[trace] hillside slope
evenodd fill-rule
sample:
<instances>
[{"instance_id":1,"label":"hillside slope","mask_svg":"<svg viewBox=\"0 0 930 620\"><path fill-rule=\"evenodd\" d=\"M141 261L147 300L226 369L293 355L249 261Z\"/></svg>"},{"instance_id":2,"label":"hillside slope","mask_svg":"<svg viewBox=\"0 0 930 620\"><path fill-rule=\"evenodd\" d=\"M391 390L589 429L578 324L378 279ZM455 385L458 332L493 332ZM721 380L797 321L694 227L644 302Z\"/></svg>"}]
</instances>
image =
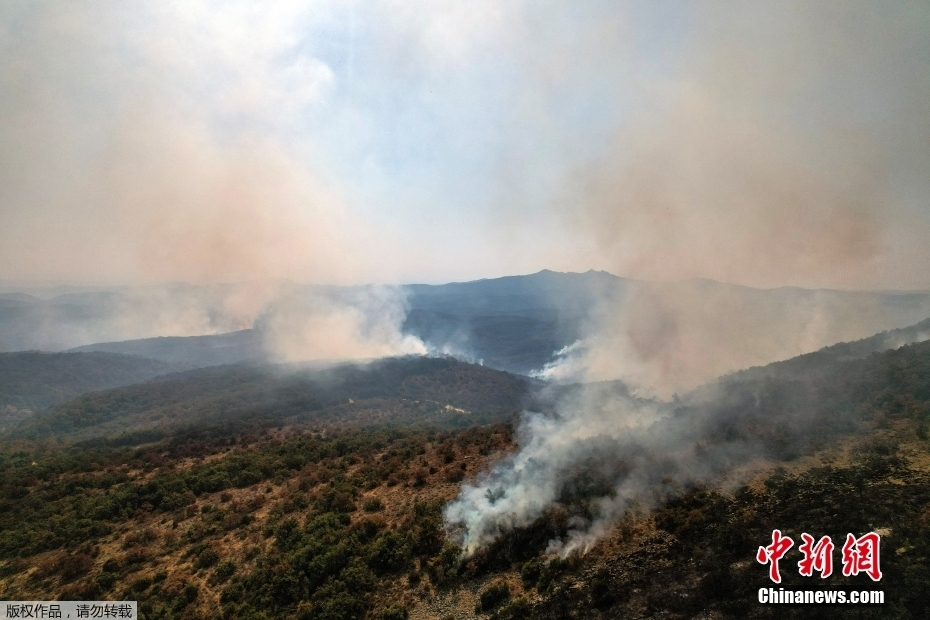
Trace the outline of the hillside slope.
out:
<instances>
[{"instance_id":1,"label":"hillside slope","mask_svg":"<svg viewBox=\"0 0 930 620\"><path fill-rule=\"evenodd\" d=\"M5 406L20 409L38 410L70 399L82 393L142 382L158 375L174 371L177 367L165 362L136 356L110 353L59 353L20 352L16 353L0 353L0 410Z\"/></svg>"},{"instance_id":2,"label":"hillside slope","mask_svg":"<svg viewBox=\"0 0 930 620\"><path fill-rule=\"evenodd\" d=\"M385 359L361 364L344 364L323 368L294 365L268 366L220 366L167 375L156 381L85 395L32 417L11 432L16 437L41 437L49 434L86 438L147 429L218 425L240 422L262 427L317 420L344 425L439 423L467 426L518 412L531 384L531 379L447 358L410 357Z\"/></svg>"},{"instance_id":3,"label":"hillside slope","mask_svg":"<svg viewBox=\"0 0 930 620\"><path fill-rule=\"evenodd\" d=\"M578 486L529 527L503 532L493 544L463 562L443 529L441 508L457 494L462 478L473 480L514 447L512 431L503 425L452 431L392 428L347 428L316 419L310 427L226 429L205 437L190 427L176 428L157 442L131 447L98 442L65 447L19 440L0 446L0 599L138 599L144 618L304 618L393 620L400 618L590 619L625 618L924 618L930 611L924 592L930 583L925 561L930 555L930 442L930 342L849 361L837 361L805 388L802 408L779 389L759 392L772 378L730 383L733 399L710 403L698 394L677 405L680 417L713 422L736 415L726 432L768 437L780 419L790 426L810 412L815 435L828 428L827 441L805 443L783 452L776 434L769 459L735 482L675 487L674 480L663 482L663 500L653 510L631 509L587 555L560 559L545 555L549 539L566 535L600 486ZM770 585L766 568L754 562L758 546L767 543L774 527L799 540L801 531L842 541L847 532L882 531L882 581L877 587L866 576L805 579L792 570L797 550L783 562L786 587L883 589L887 600L882 606L768 607L756 603L756 589ZM523 389L515 377L447 360L420 360L412 367L403 360L389 360L375 382L364 367L332 375L318 398L379 395L491 407L516 402ZM249 380L242 369L212 369L212 394ZM181 392L188 374L162 382ZM493 379L504 393L502 402L483 381ZM130 406L141 393L124 392L122 402ZM751 408L741 417L745 397L754 395ZM622 393L620 386L603 385L608 393ZM805 387L793 379L782 387Z\"/></svg>"},{"instance_id":4,"label":"hillside slope","mask_svg":"<svg viewBox=\"0 0 930 620\"><path fill-rule=\"evenodd\" d=\"M107 352L141 356L162 361L186 368L193 368L249 362L261 363L268 359L264 350L262 334L253 328L224 334L182 337L160 337L114 342L97 343L74 348L69 350L75 352Z\"/></svg>"},{"instance_id":5,"label":"hillside slope","mask_svg":"<svg viewBox=\"0 0 930 620\"><path fill-rule=\"evenodd\" d=\"M818 350L783 361L769 364L763 367L755 367L733 373L732 378L742 380L764 377L801 378L830 367L833 363L865 358L871 354L901 347L905 345L919 343L930 339L930 318L910 326L886 331L855 341L838 343Z\"/></svg>"}]
</instances>

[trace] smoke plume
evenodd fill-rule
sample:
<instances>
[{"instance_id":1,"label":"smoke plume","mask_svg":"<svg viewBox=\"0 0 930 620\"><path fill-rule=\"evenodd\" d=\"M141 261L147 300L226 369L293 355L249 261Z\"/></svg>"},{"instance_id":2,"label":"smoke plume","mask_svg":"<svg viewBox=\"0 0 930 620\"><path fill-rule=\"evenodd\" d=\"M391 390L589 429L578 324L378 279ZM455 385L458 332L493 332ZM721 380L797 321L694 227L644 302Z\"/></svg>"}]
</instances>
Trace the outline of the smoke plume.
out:
<instances>
[{"instance_id":1,"label":"smoke plume","mask_svg":"<svg viewBox=\"0 0 930 620\"><path fill-rule=\"evenodd\" d=\"M522 415L517 432L518 450L463 487L458 498L447 506L445 516L449 531L468 556L521 528L529 528L556 509L567 513L567 531L551 540L547 551L562 555L589 550L628 510L648 508L694 484L734 483L733 469L761 458L792 458L845 424L842 411L830 411L814 402L817 387L804 372L799 376L782 369L710 382L728 372L789 358L841 341L858 339L888 328L888 320L900 321L899 327L916 323L930 314L926 299L903 295L884 296L798 289L759 290L702 281L662 284L634 281L603 297L591 315L585 337L557 352L555 360L535 374L554 383L587 382L550 388ZM926 321L912 329L882 335L860 351L861 355L927 339Z\"/></svg>"},{"instance_id":2,"label":"smoke plume","mask_svg":"<svg viewBox=\"0 0 930 620\"><path fill-rule=\"evenodd\" d=\"M497 463L490 471L471 483L464 484L458 498L446 507L445 518L454 537L458 537L465 553L469 555L511 529L528 526L565 493L570 472L589 459L596 464L600 480L605 482L613 497L599 501L595 522L575 521L567 541L553 540L549 551L563 553L586 548L590 540L596 538L605 523L622 511L624 502L641 497L646 469L642 460L648 454L646 445L638 443L647 439L646 431L659 415L659 404L640 401L624 395L612 394L612 398L597 398L594 392L585 390L564 398L554 415L525 412L516 434L520 450Z\"/></svg>"},{"instance_id":3,"label":"smoke plume","mask_svg":"<svg viewBox=\"0 0 930 620\"><path fill-rule=\"evenodd\" d=\"M367 359L397 355L427 354L427 346L418 338L401 332L406 312L405 292L400 287L370 286L344 289L330 289L329 295L318 291L296 292L279 298L265 311L258 324L264 335L266 347L276 361L289 362L311 360Z\"/></svg>"},{"instance_id":4,"label":"smoke plume","mask_svg":"<svg viewBox=\"0 0 930 620\"><path fill-rule=\"evenodd\" d=\"M930 87L926 74L915 69L930 56L925 35L926 7L899 5L887 12L870 3L759 3L745 4L701 4L681 55L661 78L649 73L635 85L637 96L618 90L615 97L629 104L597 154L574 165L559 196L565 223L592 241L591 259L608 270L652 281L700 277L766 288L785 285L846 288L885 287L893 280L900 286L920 286L916 271L926 268L928 255L916 245L928 229L927 210L916 197L926 193L928 117L925 104Z\"/></svg>"},{"instance_id":5,"label":"smoke plume","mask_svg":"<svg viewBox=\"0 0 930 620\"><path fill-rule=\"evenodd\" d=\"M670 398L731 372L794 357L839 342L860 339L881 331L909 326L930 316L930 299L920 295L885 295L791 288L763 290L699 280L670 283L627 281L620 289L596 294L578 341L556 352L553 360L533 374L539 378L560 383L600 381L618 379L632 387L638 395Z\"/></svg>"},{"instance_id":6,"label":"smoke plume","mask_svg":"<svg viewBox=\"0 0 930 620\"><path fill-rule=\"evenodd\" d=\"M928 148L927 8L924 3L819 2L673 3L591 2L583 6L521 0L461 2L324 0L263 3L252 0L39 3L14 1L0 4L0 280L103 284L177 281L222 282L274 278L323 283L446 281L551 269L576 272L594 268L653 281L700 277L760 287L928 288Z\"/></svg>"},{"instance_id":7,"label":"smoke plume","mask_svg":"<svg viewBox=\"0 0 930 620\"><path fill-rule=\"evenodd\" d=\"M446 528L468 556L522 531L550 536L547 552L562 555L590 550L628 511L648 510L694 486L732 486L767 460L789 460L824 445L829 439L854 427L858 402L853 394L847 401L841 393L854 393L859 376L813 372L810 364L733 377L705 386L669 403L635 397L619 382L581 384L547 390L537 402L537 411L524 411L517 432L518 450L497 462L490 470L463 485L458 497L445 507ZM926 335L915 328L906 340L922 339ZM834 381L848 381L840 389ZM878 340L868 346L882 347ZM814 377L823 374L823 384Z\"/></svg>"},{"instance_id":8,"label":"smoke plume","mask_svg":"<svg viewBox=\"0 0 930 620\"><path fill-rule=\"evenodd\" d=\"M257 329L263 349L250 352L250 359L277 362L357 359L427 353L427 346L414 336L401 332L408 308L406 288L396 286L371 286L347 287L300 285L277 281L257 281L234 284L145 286L56 294L49 299L23 294L13 297L13 312L0 321L0 350L63 350L90 344L169 336L191 336L212 335L248 329ZM31 290L35 293L61 293L60 288L49 291Z\"/></svg>"}]
</instances>

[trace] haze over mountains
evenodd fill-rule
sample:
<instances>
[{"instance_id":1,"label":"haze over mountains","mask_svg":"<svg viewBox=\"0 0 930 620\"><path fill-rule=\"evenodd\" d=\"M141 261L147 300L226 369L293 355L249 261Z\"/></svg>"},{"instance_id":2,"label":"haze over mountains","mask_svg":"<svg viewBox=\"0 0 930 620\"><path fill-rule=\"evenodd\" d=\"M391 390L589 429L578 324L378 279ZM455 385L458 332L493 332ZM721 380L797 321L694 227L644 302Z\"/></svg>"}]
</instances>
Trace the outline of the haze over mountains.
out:
<instances>
[{"instance_id":1,"label":"haze over mountains","mask_svg":"<svg viewBox=\"0 0 930 620\"><path fill-rule=\"evenodd\" d=\"M898 620L930 617L930 222L930 3L409 1L35 2L11 0L0 5L0 601L136 601L145 620L563 620L817 617ZM794 571L803 532L841 542L871 532L881 537L883 579L838 570L823 579ZM774 586L757 553L777 529L794 540L779 589L876 594L882 605L799 609L761 605L756 592Z\"/></svg>"},{"instance_id":2,"label":"haze over mountains","mask_svg":"<svg viewBox=\"0 0 930 620\"><path fill-rule=\"evenodd\" d=\"M0 327L22 339L57 315L57 334L72 337L162 329L184 334L83 344L63 352L0 352L0 464L13 483L0 486L0 558L29 557L3 564L0 586L7 593L70 588L89 599L104 591L143 599L148 609L189 610L208 596L235 617L248 617L256 584L273 582L265 567L284 575L318 574L297 564L263 562L291 551L290 530L311 537L320 518L346 529L312 548L318 558L352 539L346 558L275 612L289 618L300 597L343 610L381 608L396 599L431 609L434 598L417 595L426 579L439 597L461 590L486 574L508 579L522 594L501 607L500 618L543 617L531 610L571 605L579 617L628 616L629 600L602 594L625 580L631 562L616 544L643 546L650 582L636 585L661 598L671 582L692 584L674 609L731 605L736 591L746 601L766 574L747 561L769 524L774 497L794 497L794 481L767 473L760 493L740 489L732 499L713 488L743 484L758 469L812 458L823 463L852 441L850 465L817 468L797 479L814 488L827 478L834 495L803 513L777 507L780 527L796 528L812 522L835 536L845 525L831 506L869 505L854 529L886 528L889 545L906 549L925 532L908 533L930 493L924 470L896 454L917 454L930 432L930 294L864 293L785 288L761 290L702 280L654 284L602 273L544 273L442 285L335 287L276 285L181 286L65 294L48 299L8 293ZM731 568L717 576L681 545L711 545ZM210 577L180 598L157 575L189 571L188 582L206 569ZM39 493L59 518L51 536L32 527ZM910 571L922 560L908 551L884 562L888 575ZM345 583L364 566L368 586L333 593L319 583ZM655 516L650 532L624 533L642 509ZM148 474L137 480L112 466L124 454ZM271 509L238 516L245 497L264 497ZM910 589L889 578L888 598L901 603ZM748 502L752 509L714 513L719 502ZM235 545L238 540L271 542L246 553ZM739 536L692 529L705 521ZM370 520L370 512L382 512L397 524ZM747 526L733 514L763 515ZM350 537L371 524L365 544ZM307 514L304 530L287 514ZM684 576L662 579L669 565ZM81 466L57 459L84 458ZM712 584L728 583L723 595Z\"/></svg>"},{"instance_id":3,"label":"haze over mountains","mask_svg":"<svg viewBox=\"0 0 930 620\"><path fill-rule=\"evenodd\" d=\"M698 484L762 456L782 461L825 447L833 439L856 431L862 424L861 403L891 412L916 410L923 430L923 406L888 395L906 392L926 401L930 319L910 327L886 332L855 342L838 344L804 356L727 376L670 402L638 398L617 381L549 388L534 379L447 358L409 356L331 366L307 365L227 365L162 375L154 379L142 375L153 370L138 364L151 360L112 353L7 353L0 360L14 370L18 358L38 369L43 356L67 379L69 360L77 371L91 359L104 371L107 363L119 362L139 375L136 384L91 392L6 424L0 437L29 440L49 438L69 443L91 440L114 446L146 444L180 434L209 437L287 428L322 428L332 430L411 427L458 428L519 421L520 448L462 488L459 499L444 512L451 532L468 556L493 543L500 532L528 527L544 515L544 509L575 493L592 493L597 508L589 515L576 515L572 528L551 543L548 551L562 554L591 548L622 516L630 502L645 501L670 478L681 484ZM54 367L46 382L66 389L68 383L53 378ZM579 470L595 477L593 483L576 480Z\"/></svg>"},{"instance_id":4,"label":"haze over mountains","mask_svg":"<svg viewBox=\"0 0 930 620\"><path fill-rule=\"evenodd\" d=\"M268 283L131 287L40 296L14 290L0 294L0 350L94 351L137 355L188 368L242 362L358 359L412 353L449 354L498 369L563 381L622 379L661 395L687 389L726 373L814 351L825 346L915 324L930 316L930 292L857 292L793 288L757 289L703 280L662 283L620 278L605 272L565 273L542 271L535 274L437 285L339 287Z\"/></svg>"},{"instance_id":5,"label":"haze over mountains","mask_svg":"<svg viewBox=\"0 0 930 620\"><path fill-rule=\"evenodd\" d=\"M114 342L97 343L73 348L69 352L102 352L140 356L172 363L181 368L203 367L246 362L254 362L261 363L267 361L267 355L264 349L262 333L254 328L214 335L194 336L166 336Z\"/></svg>"}]
</instances>

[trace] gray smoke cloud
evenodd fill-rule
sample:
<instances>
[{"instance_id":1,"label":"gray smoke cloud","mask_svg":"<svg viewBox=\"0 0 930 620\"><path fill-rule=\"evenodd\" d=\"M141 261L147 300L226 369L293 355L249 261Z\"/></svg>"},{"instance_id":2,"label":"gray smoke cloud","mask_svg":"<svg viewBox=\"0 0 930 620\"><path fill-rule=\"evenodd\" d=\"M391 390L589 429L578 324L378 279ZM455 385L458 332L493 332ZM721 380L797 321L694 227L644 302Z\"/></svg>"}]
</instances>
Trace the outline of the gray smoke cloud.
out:
<instances>
[{"instance_id":1,"label":"gray smoke cloud","mask_svg":"<svg viewBox=\"0 0 930 620\"><path fill-rule=\"evenodd\" d=\"M597 538L611 518L622 512L627 501L641 498L645 471L635 459L644 455L645 446L636 442L646 439L646 430L660 416L659 405L617 395L600 403L592 391L584 390L561 402L556 414L524 413L517 431L519 451L501 460L491 470L474 481L463 485L459 497L446 507L444 515L452 535L458 539L466 555L470 555L510 529L528 526L558 499L570 472L587 459L597 459L614 493L612 499L600 499L596 523L576 522L566 541L552 540L549 551L564 554L576 550L586 550L592 540ZM623 461L623 445L633 448L629 464Z\"/></svg>"},{"instance_id":2,"label":"gray smoke cloud","mask_svg":"<svg viewBox=\"0 0 930 620\"><path fill-rule=\"evenodd\" d=\"M789 358L841 341L861 338L891 327L901 327L922 321L921 326L882 335L856 356L926 340L930 301L925 295L878 295L795 289L757 290L705 281L674 283L631 282L612 295L605 295L592 313L586 336L557 352L557 358L535 374L552 382L587 382L563 387L550 387L543 411L523 411L516 434L518 449L494 464L490 470L463 485L458 497L445 508L446 527L468 557L516 529L531 527L555 507L568 513L567 532L551 539L547 551L554 554L587 553L628 510L654 507L691 484L737 484L754 469L746 466L768 457L785 458L826 437L814 414L809 377L790 376L790 382L751 382L764 373L759 369L738 380L711 381L728 372ZM784 438L784 445L774 446L763 441L766 436ZM619 377L624 383L602 381ZM767 373L779 378L779 369Z\"/></svg>"},{"instance_id":3,"label":"gray smoke cloud","mask_svg":"<svg viewBox=\"0 0 930 620\"><path fill-rule=\"evenodd\" d=\"M739 418L717 401L737 400L713 389L690 402L696 408L681 416L674 405L632 397L622 384L604 383L578 386L558 396L552 411L545 413L524 412L517 431L518 451L495 464L492 469L462 487L459 497L447 506L444 514L451 537L460 543L467 557L517 528L527 528L556 504L570 511L565 534L550 540L546 552L563 556L576 552L585 553L630 509L650 508L690 484L709 481L736 465L745 464L766 452L757 440L745 437L724 439L716 436L722 421ZM803 422L795 430L803 432Z\"/></svg>"},{"instance_id":4,"label":"gray smoke cloud","mask_svg":"<svg viewBox=\"0 0 930 620\"><path fill-rule=\"evenodd\" d=\"M561 22L533 21L520 86L526 90L512 111L515 126L537 123L542 135L505 162L500 238L521 238L522 206L544 194L566 230L578 236L574 254L549 251L555 269L584 259L589 266L636 278L669 281L700 277L758 287L923 288L930 257L924 248L930 227L927 199L930 78L922 68L930 59L927 6L911 3L888 6L865 2L707 2L673 6L659 2L645 7L624 3L594 4ZM581 145L549 132L560 125L552 100L560 95L594 118L600 101L616 112L616 122L596 135L579 132ZM560 167L551 151L558 149L571 161ZM583 32L589 36L575 47L566 42Z\"/></svg>"},{"instance_id":5,"label":"gray smoke cloud","mask_svg":"<svg viewBox=\"0 0 930 620\"><path fill-rule=\"evenodd\" d=\"M204 283L285 278L313 282L354 282L381 244L369 224L359 218L343 191L324 174L302 146L289 139L295 124L322 106L335 81L331 69L316 58L295 53L302 16L310 8L298 2L265 5L242 0L219 9L200 3L4 3L0 8L0 208L0 277L22 283L46 282L96 285L177 281Z\"/></svg>"},{"instance_id":6,"label":"gray smoke cloud","mask_svg":"<svg viewBox=\"0 0 930 620\"><path fill-rule=\"evenodd\" d=\"M669 402L634 397L627 386L615 381L546 388L537 399L535 410L523 412L516 434L518 449L463 486L457 498L445 507L446 529L468 557L521 529L551 535L546 551L551 554L587 553L629 511L648 510L694 486L734 488L775 461L789 460L828 444L834 437L855 427L860 403L842 392L854 391L859 378L845 367L828 365L832 361L864 358L877 351L928 339L927 319L917 325L825 351L811 359L748 370L710 383Z\"/></svg>"},{"instance_id":7,"label":"gray smoke cloud","mask_svg":"<svg viewBox=\"0 0 930 620\"><path fill-rule=\"evenodd\" d=\"M202 336L255 328L259 332L262 350L252 351L250 359L278 362L361 359L427 353L427 346L416 337L401 332L408 308L406 288L386 285L350 287L307 286L273 280L234 284L128 287L91 291L61 293L61 289L42 290L26 289L26 293L0 293L0 350L62 350L94 343L172 336Z\"/></svg>"},{"instance_id":8,"label":"gray smoke cloud","mask_svg":"<svg viewBox=\"0 0 930 620\"><path fill-rule=\"evenodd\" d=\"M277 298L264 312L258 323L265 337L265 345L275 361L288 362L311 360L367 359L399 355L423 355L429 352L427 345L417 337L402 332L403 323L407 313L406 294L402 287L368 286L332 290L327 294L316 291L301 294L297 292Z\"/></svg>"},{"instance_id":9,"label":"gray smoke cloud","mask_svg":"<svg viewBox=\"0 0 930 620\"><path fill-rule=\"evenodd\" d=\"M669 398L731 372L797 356L838 342L860 339L884 330L910 326L930 316L930 295L856 293L792 288L762 290L701 280L670 283L632 281L614 294L596 296L580 340L556 353L554 360L533 374L539 378L560 383L600 381L619 379L636 389L639 395Z\"/></svg>"},{"instance_id":10,"label":"gray smoke cloud","mask_svg":"<svg viewBox=\"0 0 930 620\"><path fill-rule=\"evenodd\" d=\"M644 279L710 278L749 285L854 288L928 288L928 145L927 7L922 3L821 2L677 3L592 2L570 7L552 2L303 1L140 2L4 2L0 16L0 279L99 284L177 281L217 282L275 278L328 283L443 281L552 269L563 271L598 269Z\"/></svg>"}]
</instances>

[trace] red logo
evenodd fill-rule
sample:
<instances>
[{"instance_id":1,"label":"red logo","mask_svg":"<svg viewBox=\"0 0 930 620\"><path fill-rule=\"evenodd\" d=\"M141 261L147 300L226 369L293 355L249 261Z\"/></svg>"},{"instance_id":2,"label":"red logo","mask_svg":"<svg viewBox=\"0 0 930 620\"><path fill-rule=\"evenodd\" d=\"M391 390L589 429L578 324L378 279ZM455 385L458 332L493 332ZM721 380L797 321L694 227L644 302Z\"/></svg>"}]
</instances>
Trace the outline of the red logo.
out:
<instances>
[{"instance_id":1,"label":"red logo","mask_svg":"<svg viewBox=\"0 0 930 620\"><path fill-rule=\"evenodd\" d=\"M879 564L879 550L880 538L878 534L871 532L857 539L851 533L847 535L847 539L842 549L843 563L843 576L857 575L861 572L865 572L874 581L879 581L882 576Z\"/></svg>"},{"instance_id":2,"label":"red logo","mask_svg":"<svg viewBox=\"0 0 930 620\"><path fill-rule=\"evenodd\" d=\"M761 564L770 564L770 579L777 584L781 582L778 563L788 550L794 545L794 541L789 537L783 537L780 530L775 529L772 534L772 544L766 547L759 547L757 554L757 561Z\"/></svg>"},{"instance_id":3,"label":"red logo","mask_svg":"<svg viewBox=\"0 0 930 620\"><path fill-rule=\"evenodd\" d=\"M802 576L812 576L814 569L821 573L821 578L827 578L832 574L833 570L832 553L834 548L834 544L829 536L824 536L814 545L814 538L810 535L806 533L802 533L803 544L800 545L799 549L804 556L802 560L798 563L799 571Z\"/></svg>"},{"instance_id":4,"label":"red logo","mask_svg":"<svg viewBox=\"0 0 930 620\"><path fill-rule=\"evenodd\" d=\"M849 532L842 550L842 574L847 577L865 573L874 581L879 581L882 577L879 560L880 544L880 536L873 531L857 538ZM835 547L830 536L824 536L818 541L808 533L801 533L803 542L798 548L803 557L798 563L800 576L811 577L816 570L822 578L828 578L833 573L833 551ZM782 583L778 563L794 545L794 541L777 529L772 531L772 541L770 545L758 548L756 559L760 564L769 565L769 577L775 583Z\"/></svg>"}]
</instances>

